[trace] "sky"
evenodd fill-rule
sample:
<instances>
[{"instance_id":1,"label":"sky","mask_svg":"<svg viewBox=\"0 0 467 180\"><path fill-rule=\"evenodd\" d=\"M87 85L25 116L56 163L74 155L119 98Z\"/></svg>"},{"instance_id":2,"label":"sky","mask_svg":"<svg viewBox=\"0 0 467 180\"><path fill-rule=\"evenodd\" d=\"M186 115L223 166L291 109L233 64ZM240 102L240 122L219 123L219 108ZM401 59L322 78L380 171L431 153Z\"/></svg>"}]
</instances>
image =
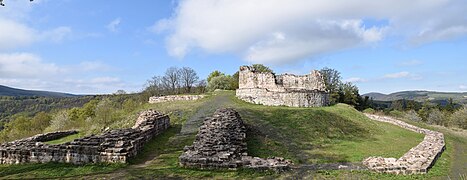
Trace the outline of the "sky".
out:
<instances>
[{"instance_id":1,"label":"sky","mask_svg":"<svg viewBox=\"0 0 467 180\"><path fill-rule=\"evenodd\" d=\"M148 0L129 1L117 0L108 1L78 0L4 0L5 6L0 8L0 84L18 88L66 92L78 94L103 94L124 90L128 92L142 91L147 80L156 75L162 75L166 69L173 66L193 68L203 80L211 71L218 70L232 75L243 65L261 63L270 67L277 73L307 74L314 69L329 67L339 71L344 81L354 83L360 88L360 93L377 92L388 93L406 90L422 90L467 92L467 3L463 0L348 0L344 1L312 0L167 0L160 1Z\"/></svg>"}]
</instances>

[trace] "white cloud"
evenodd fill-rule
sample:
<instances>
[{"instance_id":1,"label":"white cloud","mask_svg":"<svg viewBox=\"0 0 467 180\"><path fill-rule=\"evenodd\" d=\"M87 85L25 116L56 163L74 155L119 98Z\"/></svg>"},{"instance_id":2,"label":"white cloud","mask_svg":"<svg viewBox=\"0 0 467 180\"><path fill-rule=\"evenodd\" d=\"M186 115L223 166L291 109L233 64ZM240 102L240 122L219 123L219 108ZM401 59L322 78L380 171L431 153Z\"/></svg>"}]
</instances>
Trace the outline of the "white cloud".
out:
<instances>
[{"instance_id":1,"label":"white cloud","mask_svg":"<svg viewBox=\"0 0 467 180\"><path fill-rule=\"evenodd\" d=\"M461 90L467 90L467 85L460 85L459 88Z\"/></svg>"},{"instance_id":2,"label":"white cloud","mask_svg":"<svg viewBox=\"0 0 467 180\"><path fill-rule=\"evenodd\" d=\"M12 54L0 54L0 77L41 77L54 75L65 71L61 68L52 63L47 63L43 62L41 58L36 55L28 53L14 53Z\"/></svg>"},{"instance_id":3,"label":"white cloud","mask_svg":"<svg viewBox=\"0 0 467 180\"><path fill-rule=\"evenodd\" d=\"M275 0L264 1L256 0L241 0L231 1L209 0L202 1L190 0L182 0L174 11L174 16L157 22L149 30L158 33L163 30L169 30L170 34L167 38L167 46L170 56L183 57L193 49L201 49L209 53L236 53L243 56L245 60L258 63L285 63L315 56L320 54L358 46L380 41L387 35L402 36L410 42L428 42L453 38L466 35L467 19L463 15L467 10L467 6L463 0L417 0L413 1L399 0L383 0L379 1L363 0L351 0L343 2L321 0L311 1L291 0L287 1ZM387 24L376 26L368 26L364 23L366 19L387 20Z\"/></svg>"},{"instance_id":4,"label":"white cloud","mask_svg":"<svg viewBox=\"0 0 467 180\"><path fill-rule=\"evenodd\" d=\"M367 80L362 78L356 77L350 77L352 78L345 79L344 82L359 83L363 82L367 82Z\"/></svg>"},{"instance_id":5,"label":"white cloud","mask_svg":"<svg viewBox=\"0 0 467 180\"><path fill-rule=\"evenodd\" d=\"M402 72L399 72L395 73L387 74L383 76L383 79L393 79L406 78L412 80L420 80L424 78L421 75L407 72L405 71Z\"/></svg>"},{"instance_id":6,"label":"white cloud","mask_svg":"<svg viewBox=\"0 0 467 180\"><path fill-rule=\"evenodd\" d=\"M117 18L113 20L106 26L109 31L114 32L118 32L118 26L119 26L121 22L121 18Z\"/></svg>"},{"instance_id":7,"label":"white cloud","mask_svg":"<svg viewBox=\"0 0 467 180\"><path fill-rule=\"evenodd\" d=\"M10 49L22 46L28 45L35 41L35 30L23 24L13 21L0 18L0 50L5 49Z\"/></svg>"},{"instance_id":8,"label":"white cloud","mask_svg":"<svg viewBox=\"0 0 467 180\"><path fill-rule=\"evenodd\" d=\"M62 66L46 62L39 56L31 53L18 53L4 54L0 53L0 84L20 88L42 90L67 92L76 93L86 93L90 94L99 93L112 93L119 89L124 89L128 91L133 91L138 90L139 86L124 82L117 77L107 76L103 75L103 71L112 70L111 66L105 64L97 61L84 61L76 65Z\"/></svg>"},{"instance_id":9,"label":"white cloud","mask_svg":"<svg viewBox=\"0 0 467 180\"><path fill-rule=\"evenodd\" d=\"M409 76L411 74L408 72L400 72L396 73L388 74L384 75L384 78L393 79L400 78L404 78Z\"/></svg>"},{"instance_id":10,"label":"white cloud","mask_svg":"<svg viewBox=\"0 0 467 180\"><path fill-rule=\"evenodd\" d=\"M423 64L423 62L419 60L408 60L410 61L405 61L398 64L396 65L404 67L411 66L415 66Z\"/></svg>"},{"instance_id":11,"label":"white cloud","mask_svg":"<svg viewBox=\"0 0 467 180\"><path fill-rule=\"evenodd\" d=\"M72 29L70 27L62 26L63 27L54 28L54 29L42 32L42 33L39 38L42 40L51 41L57 43L61 42L67 38L69 38L70 37L72 33Z\"/></svg>"}]
</instances>

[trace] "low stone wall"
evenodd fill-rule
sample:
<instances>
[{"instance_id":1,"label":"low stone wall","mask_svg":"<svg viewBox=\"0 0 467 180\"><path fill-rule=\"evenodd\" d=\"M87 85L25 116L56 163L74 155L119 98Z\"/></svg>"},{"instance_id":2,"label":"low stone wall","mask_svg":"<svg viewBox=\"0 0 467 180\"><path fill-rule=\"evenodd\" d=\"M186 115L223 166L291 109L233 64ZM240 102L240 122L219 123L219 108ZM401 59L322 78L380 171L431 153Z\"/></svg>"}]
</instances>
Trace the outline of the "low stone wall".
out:
<instances>
[{"instance_id":1,"label":"low stone wall","mask_svg":"<svg viewBox=\"0 0 467 180\"><path fill-rule=\"evenodd\" d=\"M379 172L398 174L422 174L427 173L429 169L433 166L437 159L442 153L445 149L445 143L443 134L438 132L414 126L399 120L394 119L389 117L380 116L369 114L364 114L368 117L374 120L393 124L412 131L419 133L425 134L424 140L419 144L408 151L408 152L398 159L394 158L370 157L364 160L363 163L366 166L371 170Z\"/></svg>"},{"instance_id":2,"label":"low stone wall","mask_svg":"<svg viewBox=\"0 0 467 180\"><path fill-rule=\"evenodd\" d=\"M76 139L70 142L56 145L50 145L42 143L45 141L54 140L49 138L29 138L2 144L0 146L0 164L40 163L55 162L79 164L104 162L109 163L126 163L128 159L135 156L142 149L143 145L153 137L161 133L170 126L170 120L168 116L153 110L149 110L141 113L134 128L112 130L99 135L93 135L82 138ZM51 134L47 135L40 135L37 137L60 137ZM67 133L54 133L64 135Z\"/></svg>"},{"instance_id":3,"label":"low stone wall","mask_svg":"<svg viewBox=\"0 0 467 180\"><path fill-rule=\"evenodd\" d=\"M18 140L13 142L25 142L29 141L34 142L44 142L59 139L63 137L79 133L75 130L71 130L69 131L60 131L48 133L40 134L27 138Z\"/></svg>"},{"instance_id":4,"label":"low stone wall","mask_svg":"<svg viewBox=\"0 0 467 180\"><path fill-rule=\"evenodd\" d=\"M205 95L171 95L169 96L154 96L149 98L149 103L159 103L163 102L180 101L188 101L197 100L205 97Z\"/></svg>"},{"instance_id":5,"label":"low stone wall","mask_svg":"<svg viewBox=\"0 0 467 180\"><path fill-rule=\"evenodd\" d=\"M287 170L292 162L279 158L264 159L248 156L247 152L246 135L246 129L240 116L234 109L218 109L213 116L205 119L203 124L200 129L192 146L187 146L184 148L184 152L179 158L181 166L204 169L217 169L221 168L236 169L241 167L245 167L257 169L272 169L278 171Z\"/></svg>"},{"instance_id":6,"label":"low stone wall","mask_svg":"<svg viewBox=\"0 0 467 180\"><path fill-rule=\"evenodd\" d=\"M255 104L260 104L268 106L278 106L301 107L320 107L328 105L329 100L329 94L321 91L310 91L306 90L302 91L273 92L266 89L256 88L252 88L248 89L244 88L244 89L236 89L236 95L239 99Z\"/></svg>"}]
</instances>

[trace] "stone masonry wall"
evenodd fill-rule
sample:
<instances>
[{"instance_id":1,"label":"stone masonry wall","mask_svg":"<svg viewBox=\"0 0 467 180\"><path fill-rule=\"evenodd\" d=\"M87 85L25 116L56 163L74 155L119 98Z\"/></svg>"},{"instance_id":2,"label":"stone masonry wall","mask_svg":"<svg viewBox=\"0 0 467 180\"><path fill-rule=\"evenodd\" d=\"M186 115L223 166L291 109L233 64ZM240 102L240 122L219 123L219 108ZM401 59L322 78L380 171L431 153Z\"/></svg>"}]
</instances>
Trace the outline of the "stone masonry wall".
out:
<instances>
[{"instance_id":1,"label":"stone masonry wall","mask_svg":"<svg viewBox=\"0 0 467 180\"><path fill-rule=\"evenodd\" d=\"M0 164L40 163L55 162L78 164L107 162L105 163L126 163L128 159L135 156L142 149L143 145L153 137L161 133L170 126L170 120L168 116L153 110L148 110L141 113L137 120L136 124L133 128L112 130L99 135L93 135L82 138L76 139L70 142L56 145L50 145L42 142L53 140L52 138L29 138L2 144L0 146ZM63 133L49 133L44 135L38 135L41 137L53 137L58 138L66 135ZM62 134L62 136L56 136L56 134Z\"/></svg>"},{"instance_id":2,"label":"stone masonry wall","mask_svg":"<svg viewBox=\"0 0 467 180\"><path fill-rule=\"evenodd\" d=\"M438 132L425 129L414 126L399 120L388 117L374 115L368 114L364 114L368 117L374 120L390 123L415 132L424 134L425 136L423 141L415 147L411 148L408 152L398 159L394 158L370 157L364 160L363 163L366 166L371 170L379 172L391 173L396 174L423 174L427 173L429 169L433 166L437 159L442 153L445 149L445 143L443 134Z\"/></svg>"},{"instance_id":3,"label":"stone masonry wall","mask_svg":"<svg viewBox=\"0 0 467 180\"><path fill-rule=\"evenodd\" d=\"M236 90L236 95L238 98L251 103L272 106L280 106L282 105L294 107L317 107L329 105L329 96L325 88L324 80L319 71L313 71L309 74L300 76L291 74L277 75L277 76L272 73L257 72L253 67L245 66L240 67L239 80L239 89Z\"/></svg>"},{"instance_id":4,"label":"stone masonry wall","mask_svg":"<svg viewBox=\"0 0 467 180\"><path fill-rule=\"evenodd\" d=\"M288 169L291 162L280 158L263 159L249 156L247 154L246 133L246 129L240 116L234 109L218 109L212 117L207 117L200 129L192 146L187 146L184 148L184 152L179 158L181 166L204 169L215 169L224 168L235 169L243 167L258 169L272 169L278 171L282 171Z\"/></svg>"},{"instance_id":5,"label":"stone masonry wall","mask_svg":"<svg viewBox=\"0 0 467 180\"><path fill-rule=\"evenodd\" d=\"M149 98L149 103L159 103L163 102L180 101L188 101L197 100L205 97L205 95L170 95L168 96L154 96Z\"/></svg>"}]
</instances>

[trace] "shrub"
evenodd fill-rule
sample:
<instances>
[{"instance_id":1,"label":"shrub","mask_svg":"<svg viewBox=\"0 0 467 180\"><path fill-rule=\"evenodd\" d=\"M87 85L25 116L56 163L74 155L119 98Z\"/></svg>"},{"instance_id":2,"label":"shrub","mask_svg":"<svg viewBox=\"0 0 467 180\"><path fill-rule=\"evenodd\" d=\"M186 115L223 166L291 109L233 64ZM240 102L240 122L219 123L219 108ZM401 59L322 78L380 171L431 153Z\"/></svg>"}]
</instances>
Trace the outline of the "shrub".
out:
<instances>
[{"instance_id":1,"label":"shrub","mask_svg":"<svg viewBox=\"0 0 467 180\"><path fill-rule=\"evenodd\" d=\"M364 113L374 114L376 111L375 110L371 108L366 108L368 109L363 110L363 114Z\"/></svg>"},{"instance_id":2,"label":"shrub","mask_svg":"<svg viewBox=\"0 0 467 180\"><path fill-rule=\"evenodd\" d=\"M213 77L210 82L209 80L208 86L208 90L211 91L213 91L217 89L227 90L231 90L234 88L230 86L234 83L231 83L235 80L230 76L226 76L222 75L221 76Z\"/></svg>"},{"instance_id":3,"label":"shrub","mask_svg":"<svg viewBox=\"0 0 467 180\"><path fill-rule=\"evenodd\" d=\"M394 117L403 118L405 114L403 114L405 113L398 110L393 110L389 112L389 115Z\"/></svg>"},{"instance_id":4,"label":"shrub","mask_svg":"<svg viewBox=\"0 0 467 180\"><path fill-rule=\"evenodd\" d=\"M409 110L411 111L407 111L404 116L404 118L412 121L418 122L422 120L422 118L413 110Z\"/></svg>"},{"instance_id":5,"label":"shrub","mask_svg":"<svg viewBox=\"0 0 467 180\"><path fill-rule=\"evenodd\" d=\"M463 105L465 106L462 108L461 108L452 114L450 120L451 118L451 122L453 125L463 129L467 129L467 106Z\"/></svg>"},{"instance_id":6,"label":"shrub","mask_svg":"<svg viewBox=\"0 0 467 180\"><path fill-rule=\"evenodd\" d=\"M429 124L444 125L448 125L448 119L444 113L437 109L432 109L429 113L427 117L427 123Z\"/></svg>"}]
</instances>

